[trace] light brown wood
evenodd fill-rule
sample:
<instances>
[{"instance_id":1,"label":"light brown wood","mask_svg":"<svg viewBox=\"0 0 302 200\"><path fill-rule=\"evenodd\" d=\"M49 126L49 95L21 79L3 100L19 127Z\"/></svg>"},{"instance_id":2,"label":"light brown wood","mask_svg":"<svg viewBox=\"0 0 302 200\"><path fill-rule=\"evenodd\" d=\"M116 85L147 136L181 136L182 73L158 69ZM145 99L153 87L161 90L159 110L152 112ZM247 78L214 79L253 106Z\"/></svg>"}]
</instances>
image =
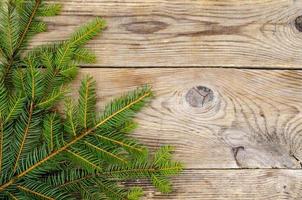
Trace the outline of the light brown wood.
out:
<instances>
[{"instance_id":1,"label":"light brown wood","mask_svg":"<svg viewBox=\"0 0 302 200\"><path fill-rule=\"evenodd\" d=\"M302 70L262 70L220 69L216 67L284 69L301 68L302 58L302 31L302 23L297 29L295 19L302 14L302 0L256 0L252 1L240 0L215 1L209 0L140 0L48 0L49 3L58 2L63 4L64 8L61 16L45 19L50 24L48 32L41 34L33 40L33 46L57 40L64 39L81 24L97 16L104 17L108 22L108 28L101 36L90 42L87 46L97 53L98 62L81 70L80 76L72 86L72 96L76 97L76 91L81 77L91 73L97 81L98 107L100 109L113 98L140 85L147 83L152 85L156 96L151 105L138 114L137 121L140 125L133 136L154 150L162 145L169 144L175 146L175 159L184 162L186 169L183 174L173 179L174 190L172 194L163 195L155 191L148 182L134 182L145 187L146 193L144 199L171 199L175 200L208 199L230 199L235 200L250 199L276 200L287 199L302 199L302 134ZM140 69L123 67L141 67Z\"/></svg>"},{"instance_id":2,"label":"light brown wood","mask_svg":"<svg viewBox=\"0 0 302 200\"><path fill-rule=\"evenodd\" d=\"M152 148L165 144L173 144L176 148L176 159L182 160L188 168L301 168L300 160L302 160L302 138L301 134L302 112L302 71L250 70L228 69L112 69L108 68L98 69L82 69L80 78L90 73L97 81L98 105L99 109L112 98L137 86L147 83L152 84L156 96L151 105L142 111L138 116L139 128L133 135ZM214 94L201 104L205 90L200 87L190 90L197 86L208 87ZM72 87L76 88L80 85L77 80Z\"/></svg>"},{"instance_id":3,"label":"light brown wood","mask_svg":"<svg viewBox=\"0 0 302 200\"><path fill-rule=\"evenodd\" d=\"M271 170L187 170L180 176L173 178L174 192L168 195L161 194L157 192L146 182L140 182L141 185L144 186L146 191L144 200L159 200L157 199L166 200L216 200L262 200L298 200L302 199L302 195L301 191L302 187L302 170L275 170L269 169Z\"/></svg>"},{"instance_id":4,"label":"light brown wood","mask_svg":"<svg viewBox=\"0 0 302 200\"><path fill-rule=\"evenodd\" d=\"M237 67L266 67L299 68L302 62L302 33L295 28L295 18L301 14L302 1L286 0L256 0L252 1L240 0L217 1L205 0L176 0L172 1L162 0L111 0L107 1L99 0L62 0L56 1L52 0L48 2L61 2L64 6L62 15L47 20L50 24L48 32L37 37L34 41L35 45L65 38L79 25L96 16L104 17L108 22L109 26L102 36L91 42L88 46L96 51L99 61L95 66L111 66L115 67L134 66L144 67L155 66L159 67L166 66L178 66L182 67L195 66L216 67L214 66Z\"/></svg>"}]
</instances>

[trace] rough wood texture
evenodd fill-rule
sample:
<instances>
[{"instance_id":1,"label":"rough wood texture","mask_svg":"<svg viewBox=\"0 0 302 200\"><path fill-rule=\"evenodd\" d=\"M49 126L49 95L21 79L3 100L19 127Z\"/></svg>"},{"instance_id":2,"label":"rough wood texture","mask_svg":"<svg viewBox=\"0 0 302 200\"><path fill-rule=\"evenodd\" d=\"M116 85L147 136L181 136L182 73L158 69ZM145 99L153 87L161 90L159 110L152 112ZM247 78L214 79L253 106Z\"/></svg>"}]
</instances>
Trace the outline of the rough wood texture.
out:
<instances>
[{"instance_id":1,"label":"rough wood texture","mask_svg":"<svg viewBox=\"0 0 302 200\"><path fill-rule=\"evenodd\" d=\"M164 195L154 191L154 188L147 182L142 182L140 183L147 191L144 200L198 200L259 200L298 200L302 199L302 182L301 184L302 176L302 171L298 170L276 170L268 169L266 170L186 170L181 176L173 178L174 188L174 192L168 195Z\"/></svg>"},{"instance_id":2,"label":"rough wood texture","mask_svg":"<svg viewBox=\"0 0 302 200\"><path fill-rule=\"evenodd\" d=\"M175 158L183 161L187 168L181 176L174 178L174 192L167 196L159 194L146 182L135 182L144 186L147 191L144 199L230 199L234 200L251 199L276 200L291 199L302 199L302 146L302 70L267 70L217 69L217 67L283 69L301 69L302 57L302 11L302 0L229 0L225 1L209 0L130 0L48 0L48 2L61 2L64 6L63 15L46 20L50 23L49 32L41 34L32 41L34 45L64 39L79 25L96 16L104 17L108 21L109 27L102 35L88 45L96 53L99 60L96 65L87 67L105 67L99 68L81 69L81 76L92 74L97 81L99 99L98 104L99 108L115 96L146 83L152 84L156 94L156 98L151 105L138 115L139 128L133 135L153 149L165 144L171 144L176 147ZM79 79L71 86L75 88L79 87Z\"/></svg>"},{"instance_id":3,"label":"rough wood texture","mask_svg":"<svg viewBox=\"0 0 302 200\"><path fill-rule=\"evenodd\" d=\"M100 107L112 97L146 83L151 83L156 93L156 97L149 108L140 113L138 119L140 126L135 135L143 142L154 148L162 144L171 144L176 146L176 155L177 159L183 160L188 168L301 168L300 160L302 160L302 139L301 134L302 110L302 71L271 71L226 69L82 69L82 74L92 74L97 81ZM206 96L210 90L214 94L210 99ZM204 102L192 106L192 97L195 102ZM188 99L188 94L194 90L193 94ZM78 82L74 86L78 87ZM205 97L209 100L204 101Z\"/></svg>"},{"instance_id":4,"label":"rough wood texture","mask_svg":"<svg viewBox=\"0 0 302 200\"><path fill-rule=\"evenodd\" d=\"M64 4L64 11L61 16L48 20L51 24L48 33L42 34L34 40L35 45L64 38L77 26L96 16L103 16L108 22L109 28L102 36L90 43L89 47L95 50L100 59L96 66L131 67L136 66L144 67L148 66L178 66L182 67L193 66L204 66L209 67L214 66L237 67L275 67L294 68L299 67L302 62L302 33L298 31L295 25L295 18L301 15L302 1L286 0L256 0L252 1L240 0L233 1L187 0L176 0L172 2L165 0L111 0L107 1L97 0L62 0L56 1L52 0L48 2L59 2Z\"/></svg>"}]
</instances>

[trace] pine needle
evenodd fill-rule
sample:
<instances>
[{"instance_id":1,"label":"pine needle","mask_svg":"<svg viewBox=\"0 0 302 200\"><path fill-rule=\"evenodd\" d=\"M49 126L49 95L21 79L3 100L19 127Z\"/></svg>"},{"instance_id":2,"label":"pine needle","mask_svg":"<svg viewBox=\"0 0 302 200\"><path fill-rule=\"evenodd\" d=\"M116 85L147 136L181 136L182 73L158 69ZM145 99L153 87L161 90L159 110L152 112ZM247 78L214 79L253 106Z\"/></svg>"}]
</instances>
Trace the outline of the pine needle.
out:
<instances>
[{"instance_id":1,"label":"pine needle","mask_svg":"<svg viewBox=\"0 0 302 200\"><path fill-rule=\"evenodd\" d=\"M76 76L78 72L78 64L96 62L96 56L89 50L85 48L85 44L98 35L106 26L106 22L102 18L97 18L82 26L67 40L37 47L28 51L30 39L38 33L46 30L47 24L42 21L41 17L57 15L61 9L61 5L46 3L42 0L5 0L0 2L0 154L0 199L42 199L53 200L78 199L121 199L138 200L143 194L143 190L139 187L129 188L121 186L121 182L136 178L149 179L158 190L165 193L171 191L170 176L178 174L182 169L182 165L172 160L172 147L162 147L153 155L148 153L147 147L139 143L129 134L136 128L135 115L149 103L153 96L150 86L143 86L118 98L113 100L100 113L96 109L97 98L96 81L90 76L84 78L79 89L79 97L77 102L66 97L68 93L67 87ZM62 99L65 101L64 112L59 111Z\"/></svg>"}]
</instances>

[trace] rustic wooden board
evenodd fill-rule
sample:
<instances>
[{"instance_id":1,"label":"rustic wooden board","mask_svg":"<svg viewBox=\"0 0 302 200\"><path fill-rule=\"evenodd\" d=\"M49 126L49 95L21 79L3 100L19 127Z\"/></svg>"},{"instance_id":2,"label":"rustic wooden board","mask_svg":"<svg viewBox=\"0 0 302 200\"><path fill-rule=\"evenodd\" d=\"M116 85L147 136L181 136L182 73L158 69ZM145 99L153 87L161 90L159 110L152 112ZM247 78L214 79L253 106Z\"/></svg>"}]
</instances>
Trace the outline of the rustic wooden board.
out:
<instances>
[{"instance_id":1,"label":"rustic wooden board","mask_svg":"<svg viewBox=\"0 0 302 200\"><path fill-rule=\"evenodd\" d=\"M90 43L89 47L95 50L100 59L95 66L131 67L136 66L140 67L153 66L161 67L170 66L178 66L182 67L195 66L213 67L217 66L232 67L266 67L299 68L302 61L302 33L295 28L295 20L302 12L302 1L286 0L256 0L252 1L240 0L219 1L203 0L174 0L173 2L165 0L110 0L106 1L100 0L49 0L49 2L61 2L64 6L64 10L61 16L46 20L50 22L49 32L42 34L34 40L34 45L65 38L80 24L96 16L104 17L108 21L109 27L102 36Z\"/></svg>"},{"instance_id":2,"label":"rustic wooden board","mask_svg":"<svg viewBox=\"0 0 302 200\"><path fill-rule=\"evenodd\" d=\"M145 187L147 191L144 199L230 199L234 200L251 199L276 200L283 199L302 199L302 146L302 70L274 70L278 69L301 69L302 57L302 22L299 26L294 22L302 12L302 0L256 0L252 1L240 0L215 1L209 0L143 0L48 0L48 2L61 2L64 6L63 15L45 20L50 24L48 32L41 34L33 40L33 45L43 44L51 41L64 39L81 24L97 16L105 17L110 27L101 36L89 43L88 47L95 51L99 60L95 65L83 66L78 80L72 85L72 96L76 96L74 89L78 87L80 78L90 73L97 81L98 105L99 109L112 98L147 82L152 85L156 95L150 106L146 108L138 115L137 120L140 126L133 135L153 150L164 144L171 144L175 146L175 159L182 160L187 168L181 176L173 178L174 192L166 196L154 191L148 182L135 182ZM239 69L218 69L217 67L234 68ZM252 70L238 68L260 68Z\"/></svg>"},{"instance_id":3,"label":"rustic wooden board","mask_svg":"<svg viewBox=\"0 0 302 200\"><path fill-rule=\"evenodd\" d=\"M109 101L112 97L146 83L152 84L156 96L151 105L138 115L138 120L140 127L134 135L153 149L163 144L173 144L176 148L176 158L185 162L186 168L301 168L302 148L301 124L302 120L302 71L270 70L211 69L115 69L105 68L99 69L81 69L81 77L87 74L92 74L97 81L98 107ZM202 97L206 91L201 87L205 87L213 91L213 96L210 92L207 97ZM76 81L73 86L78 87L80 81Z\"/></svg>"},{"instance_id":4,"label":"rustic wooden board","mask_svg":"<svg viewBox=\"0 0 302 200\"><path fill-rule=\"evenodd\" d=\"M256 200L298 200L302 199L302 170L276 170L268 169L266 170L190 170L186 170L181 176L173 178L174 192L168 195L164 195L157 192L146 182L142 182L141 185L144 186L147 191L144 200L169 200L227 200Z\"/></svg>"}]
</instances>

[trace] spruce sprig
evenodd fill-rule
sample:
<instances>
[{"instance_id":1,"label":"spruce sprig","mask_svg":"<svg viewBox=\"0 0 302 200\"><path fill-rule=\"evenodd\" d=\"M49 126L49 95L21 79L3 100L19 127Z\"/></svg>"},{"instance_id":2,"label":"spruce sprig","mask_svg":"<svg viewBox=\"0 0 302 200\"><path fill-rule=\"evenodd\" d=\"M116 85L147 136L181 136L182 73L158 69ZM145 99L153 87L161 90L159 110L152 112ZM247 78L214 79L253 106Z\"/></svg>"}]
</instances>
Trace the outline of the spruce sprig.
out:
<instances>
[{"instance_id":1,"label":"spruce sprig","mask_svg":"<svg viewBox=\"0 0 302 200\"><path fill-rule=\"evenodd\" d=\"M103 30L106 26L106 22L98 17L80 28L67 40L36 47L31 50L26 50L31 38L37 34L46 30L47 26L41 19L41 17L58 15L61 6L56 4L48 4L41 0L2 0L0 4L0 199L7 199L109 199L139 199L143 193L142 189L138 187L128 188L121 185L124 181L136 179L150 179L154 186L162 192L171 192L171 185L168 178L180 172L182 168L180 163L172 160L172 147L162 147L153 155L149 154L146 147L140 144L129 135L137 126L133 119L135 115L152 97L151 87L145 86L124 95L108 104L100 114L96 112L96 83L89 75L83 80L79 90L79 97L77 102L67 97L69 83L77 76L79 63L93 63L96 59L94 54L84 47L85 44ZM58 112L58 103L64 99L64 116Z\"/></svg>"}]
</instances>

